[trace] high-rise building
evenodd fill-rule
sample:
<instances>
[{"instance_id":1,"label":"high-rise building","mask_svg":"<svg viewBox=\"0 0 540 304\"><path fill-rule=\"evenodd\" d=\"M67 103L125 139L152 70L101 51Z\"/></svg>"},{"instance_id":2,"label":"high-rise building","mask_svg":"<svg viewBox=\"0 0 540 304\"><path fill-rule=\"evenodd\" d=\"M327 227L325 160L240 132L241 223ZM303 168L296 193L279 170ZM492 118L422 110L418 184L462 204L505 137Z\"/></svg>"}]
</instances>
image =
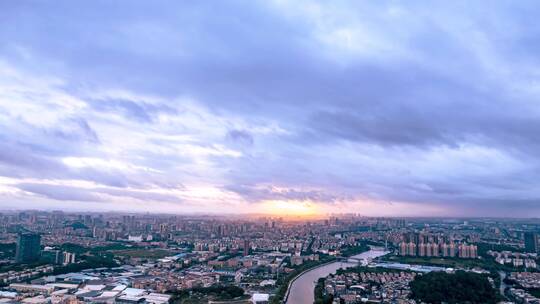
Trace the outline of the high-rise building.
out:
<instances>
[{"instance_id":1,"label":"high-rise building","mask_svg":"<svg viewBox=\"0 0 540 304\"><path fill-rule=\"evenodd\" d=\"M451 242L448 248L448 256L451 257L455 257L456 255L456 247L454 243L452 242Z\"/></svg>"},{"instance_id":2,"label":"high-rise building","mask_svg":"<svg viewBox=\"0 0 540 304\"><path fill-rule=\"evenodd\" d=\"M243 251L243 255L245 256L249 255L250 243L251 242L247 239L245 239L244 242Z\"/></svg>"},{"instance_id":3,"label":"high-rise building","mask_svg":"<svg viewBox=\"0 0 540 304\"><path fill-rule=\"evenodd\" d=\"M418 246L418 256L424 257L425 255L426 257L426 247L427 245L423 243L420 243Z\"/></svg>"},{"instance_id":4,"label":"high-rise building","mask_svg":"<svg viewBox=\"0 0 540 304\"><path fill-rule=\"evenodd\" d=\"M401 242L399 245L399 254L403 256L406 256L408 251L407 243L405 242Z\"/></svg>"},{"instance_id":5,"label":"high-rise building","mask_svg":"<svg viewBox=\"0 0 540 304\"><path fill-rule=\"evenodd\" d=\"M427 257L431 257L432 255L432 247L430 243L426 243L425 246L425 254Z\"/></svg>"},{"instance_id":6,"label":"high-rise building","mask_svg":"<svg viewBox=\"0 0 540 304\"><path fill-rule=\"evenodd\" d=\"M412 256L416 256L417 254L417 247L415 243L411 242L409 243L408 244L408 255Z\"/></svg>"},{"instance_id":7,"label":"high-rise building","mask_svg":"<svg viewBox=\"0 0 540 304\"><path fill-rule=\"evenodd\" d=\"M437 257L440 255L440 247L438 243L433 243L431 244L432 250L432 256Z\"/></svg>"},{"instance_id":8,"label":"high-rise building","mask_svg":"<svg viewBox=\"0 0 540 304\"><path fill-rule=\"evenodd\" d=\"M469 246L466 244L460 244L458 247L458 256L461 258L469 258Z\"/></svg>"},{"instance_id":9,"label":"high-rise building","mask_svg":"<svg viewBox=\"0 0 540 304\"><path fill-rule=\"evenodd\" d=\"M458 247L459 252L458 256L461 258L476 258L478 257L477 252L477 246L475 245L460 244Z\"/></svg>"},{"instance_id":10,"label":"high-rise building","mask_svg":"<svg viewBox=\"0 0 540 304\"><path fill-rule=\"evenodd\" d=\"M63 265L66 265L75 263L75 259L76 257L75 253L65 252L63 254Z\"/></svg>"},{"instance_id":11,"label":"high-rise building","mask_svg":"<svg viewBox=\"0 0 540 304\"><path fill-rule=\"evenodd\" d=\"M526 252L530 252L535 253L533 252L538 252L538 234L537 234L533 232L525 232L524 234L525 248Z\"/></svg>"},{"instance_id":12,"label":"high-rise building","mask_svg":"<svg viewBox=\"0 0 540 304\"><path fill-rule=\"evenodd\" d=\"M39 234L29 233L20 233L18 236L16 248L16 263L25 263L34 262L38 260L40 256L40 244L41 238Z\"/></svg>"},{"instance_id":13,"label":"high-rise building","mask_svg":"<svg viewBox=\"0 0 540 304\"><path fill-rule=\"evenodd\" d=\"M447 244L446 243L442 243L441 247L440 245L441 251L441 253L443 257L448 257L449 255L449 249Z\"/></svg>"},{"instance_id":14,"label":"high-rise building","mask_svg":"<svg viewBox=\"0 0 540 304\"><path fill-rule=\"evenodd\" d=\"M478 253L477 246L475 245L470 245L470 251L469 249L470 258L478 258Z\"/></svg>"}]
</instances>

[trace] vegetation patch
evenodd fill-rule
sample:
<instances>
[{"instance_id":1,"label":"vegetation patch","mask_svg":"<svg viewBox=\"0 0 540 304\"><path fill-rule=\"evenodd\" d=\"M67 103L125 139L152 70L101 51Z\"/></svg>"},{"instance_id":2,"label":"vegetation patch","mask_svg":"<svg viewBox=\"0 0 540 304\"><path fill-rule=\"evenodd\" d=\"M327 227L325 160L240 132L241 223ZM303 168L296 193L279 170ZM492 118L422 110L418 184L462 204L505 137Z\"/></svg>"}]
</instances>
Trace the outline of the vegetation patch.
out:
<instances>
[{"instance_id":1,"label":"vegetation patch","mask_svg":"<svg viewBox=\"0 0 540 304\"><path fill-rule=\"evenodd\" d=\"M14 243L0 243L0 258L10 258L15 256L16 246L16 244Z\"/></svg>"},{"instance_id":2,"label":"vegetation patch","mask_svg":"<svg viewBox=\"0 0 540 304\"><path fill-rule=\"evenodd\" d=\"M220 285L210 287L204 288L196 288L178 291L174 292L169 302L169 303L186 304L190 304L209 303L209 301L214 303L218 302L227 303L242 303L250 296L244 295L244 290L239 287L230 285L226 286Z\"/></svg>"},{"instance_id":3,"label":"vegetation patch","mask_svg":"<svg viewBox=\"0 0 540 304\"><path fill-rule=\"evenodd\" d=\"M325 294L324 289L325 291L325 285L324 287L325 279L326 278L320 278L318 281L314 291L314 304L332 304L334 298L333 295L329 294Z\"/></svg>"},{"instance_id":4,"label":"vegetation patch","mask_svg":"<svg viewBox=\"0 0 540 304\"><path fill-rule=\"evenodd\" d=\"M419 302L439 304L444 303L454 304L455 303L497 303L500 299L499 295L488 280L487 275L461 271L457 271L455 274L451 274L443 272L431 272L421 276L417 276L410 284L412 294L411 297Z\"/></svg>"},{"instance_id":5,"label":"vegetation patch","mask_svg":"<svg viewBox=\"0 0 540 304\"><path fill-rule=\"evenodd\" d=\"M368 245L365 243L361 243L360 245L356 246L348 246L342 247L342 249L340 251L342 256L347 257L353 256L367 251L370 249Z\"/></svg>"},{"instance_id":6,"label":"vegetation patch","mask_svg":"<svg viewBox=\"0 0 540 304\"><path fill-rule=\"evenodd\" d=\"M160 249L128 249L126 250L116 250L112 251L112 253L118 256L124 256L134 258L162 258L168 256L174 255L175 253L168 250Z\"/></svg>"},{"instance_id":7,"label":"vegetation patch","mask_svg":"<svg viewBox=\"0 0 540 304\"><path fill-rule=\"evenodd\" d=\"M409 264L433 266L452 268L473 268L477 267L485 269L489 271L496 271L500 270L507 271L517 271L525 267L515 268L509 265L502 265L496 262L492 257L488 257L479 259L466 259L455 257L454 258L448 257L422 257L400 256L388 256L383 258L383 260L393 262Z\"/></svg>"}]
</instances>

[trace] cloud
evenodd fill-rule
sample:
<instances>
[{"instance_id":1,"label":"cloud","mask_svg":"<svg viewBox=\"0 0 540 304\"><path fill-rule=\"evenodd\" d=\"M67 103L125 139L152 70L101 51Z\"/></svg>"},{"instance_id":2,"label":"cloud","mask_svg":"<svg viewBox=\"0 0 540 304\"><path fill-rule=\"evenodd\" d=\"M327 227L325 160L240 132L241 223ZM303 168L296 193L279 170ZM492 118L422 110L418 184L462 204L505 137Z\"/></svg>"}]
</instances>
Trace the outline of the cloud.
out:
<instances>
[{"instance_id":1,"label":"cloud","mask_svg":"<svg viewBox=\"0 0 540 304\"><path fill-rule=\"evenodd\" d=\"M92 102L91 104L98 112L118 112L130 119L133 119L139 122L148 123L155 121L160 113L174 114L178 111L175 109L163 104L161 105L155 105L142 102L138 103L130 100L118 99L108 99Z\"/></svg>"},{"instance_id":2,"label":"cloud","mask_svg":"<svg viewBox=\"0 0 540 304\"><path fill-rule=\"evenodd\" d=\"M51 199L62 201L75 201L84 202L88 201L93 202L103 202L105 199L96 194L86 190L77 188L76 187L55 185L37 184L19 184L18 188L25 191L44 196Z\"/></svg>"},{"instance_id":3,"label":"cloud","mask_svg":"<svg viewBox=\"0 0 540 304\"><path fill-rule=\"evenodd\" d=\"M266 186L230 185L225 188L242 196L247 200L253 202L258 202L270 200L299 201L304 201L328 203L330 204L337 201L355 200L353 197L340 196L317 189L297 189L272 186Z\"/></svg>"},{"instance_id":4,"label":"cloud","mask_svg":"<svg viewBox=\"0 0 540 304\"><path fill-rule=\"evenodd\" d=\"M234 129L236 130L229 130L227 133L227 138L235 142L248 145L253 145L254 141L254 139L252 135L247 131L243 130L238 130Z\"/></svg>"},{"instance_id":5,"label":"cloud","mask_svg":"<svg viewBox=\"0 0 540 304\"><path fill-rule=\"evenodd\" d=\"M355 210L355 206L381 206L410 206L410 213L507 214L509 204L516 207L516 214L525 214L539 199L540 111L535 100L539 94L537 6L533 2L480 4L460 2L437 3L381 1L376 3L299 1L194 3L148 3L135 1L128 7L104 1L81 3L61 1L48 5L23 2L0 4L0 20L10 26L0 26L0 176L19 179L21 193L10 189L3 195L36 206L32 193L49 198L44 204L66 201L95 202L106 200L127 207L130 201L162 201L167 210L175 210L178 201L189 210L224 209L231 205L270 199L316 201ZM67 184L45 186L49 180L94 182L91 190Z\"/></svg>"},{"instance_id":6,"label":"cloud","mask_svg":"<svg viewBox=\"0 0 540 304\"><path fill-rule=\"evenodd\" d=\"M74 186L63 183L47 181L47 182L32 183L30 182L15 183L14 187L26 192L40 195L50 199L62 201L104 202L109 202L113 200L120 199L125 203L135 200L151 202L181 203L182 199L178 196L170 193L162 193L151 190L133 190L122 188L112 187L108 187L97 185L81 185L77 182Z\"/></svg>"}]
</instances>

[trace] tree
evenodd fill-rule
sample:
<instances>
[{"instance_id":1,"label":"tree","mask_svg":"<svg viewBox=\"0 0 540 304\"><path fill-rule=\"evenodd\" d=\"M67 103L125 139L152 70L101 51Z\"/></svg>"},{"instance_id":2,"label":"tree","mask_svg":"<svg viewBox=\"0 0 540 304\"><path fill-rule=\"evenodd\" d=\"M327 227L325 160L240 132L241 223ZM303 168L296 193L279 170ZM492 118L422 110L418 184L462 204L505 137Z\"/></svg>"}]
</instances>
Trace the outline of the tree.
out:
<instances>
[{"instance_id":1,"label":"tree","mask_svg":"<svg viewBox=\"0 0 540 304\"><path fill-rule=\"evenodd\" d=\"M431 272L424 275L418 276L410 284L412 294L410 295L413 299L427 303L433 303L438 304L443 303L497 303L499 299L499 295L488 280L486 275L462 271L458 271L454 274L450 274L443 272Z\"/></svg>"}]
</instances>

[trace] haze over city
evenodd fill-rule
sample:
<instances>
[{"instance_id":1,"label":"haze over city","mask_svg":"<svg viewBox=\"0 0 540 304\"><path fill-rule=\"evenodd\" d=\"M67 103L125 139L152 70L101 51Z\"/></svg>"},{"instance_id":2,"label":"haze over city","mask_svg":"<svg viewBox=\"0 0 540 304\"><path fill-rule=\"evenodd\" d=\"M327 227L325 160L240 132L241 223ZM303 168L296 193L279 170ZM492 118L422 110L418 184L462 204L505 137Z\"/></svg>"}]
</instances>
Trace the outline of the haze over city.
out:
<instances>
[{"instance_id":1,"label":"haze over city","mask_svg":"<svg viewBox=\"0 0 540 304\"><path fill-rule=\"evenodd\" d=\"M1 1L0 10L0 210L122 211L160 213L266 214L284 216L312 216L333 213L356 213L369 216L483 216L536 217L540 215L540 125L539 6L530 1L509 2L333 1L157 1Z\"/></svg>"}]
</instances>

